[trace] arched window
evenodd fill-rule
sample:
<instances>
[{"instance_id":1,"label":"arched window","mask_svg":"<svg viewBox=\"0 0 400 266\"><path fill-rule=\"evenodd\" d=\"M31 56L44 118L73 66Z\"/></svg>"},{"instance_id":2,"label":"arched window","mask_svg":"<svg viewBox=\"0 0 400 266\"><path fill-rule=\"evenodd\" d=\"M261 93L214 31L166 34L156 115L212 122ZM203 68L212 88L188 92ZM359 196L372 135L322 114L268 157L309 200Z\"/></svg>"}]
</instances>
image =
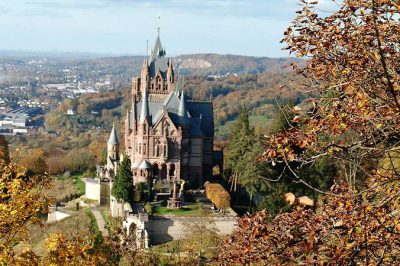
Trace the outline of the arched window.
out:
<instances>
[{"instance_id":1,"label":"arched window","mask_svg":"<svg viewBox=\"0 0 400 266\"><path fill-rule=\"evenodd\" d=\"M166 157L167 157L167 145L164 145L163 150L163 156Z\"/></svg>"},{"instance_id":2,"label":"arched window","mask_svg":"<svg viewBox=\"0 0 400 266\"><path fill-rule=\"evenodd\" d=\"M174 157L175 155L175 144L174 141L171 146L170 144L169 154L170 152L170 157Z\"/></svg>"},{"instance_id":3,"label":"arched window","mask_svg":"<svg viewBox=\"0 0 400 266\"><path fill-rule=\"evenodd\" d=\"M158 177L159 175L159 167L157 163L154 163L153 168L153 177Z\"/></svg>"},{"instance_id":4,"label":"arched window","mask_svg":"<svg viewBox=\"0 0 400 266\"><path fill-rule=\"evenodd\" d=\"M140 142L139 147L139 154L143 153L142 152L142 146Z\"/></svg>"},{"instance_id":5,"label":"arched window","mask_svg":"<svg viewBox=\"0 0 400 266\"><path fill-rule=\"evenodd\" d=\"M143 146L143 154L146 155L147 153L147 144L144 143Z\"/></svg>"},{"instance_id":6,"label":"arched window","mask_svg":"<svg viewBox=\"0 0 400 266\"><path fill-rule=\"evenodd\" d=\"M162 179L166 179L167 177L167 169L166 164L162 164L160 175L161 180Z\"/></svg>"},{"instance_id":7,"label":"arched window","mask_svg":"<svg viewBox=\"0 0 400 266\"><path fill-rule=\"evenodd\" d=\"M171 164L170 166L169 173L170 178L171 177L175 176L175 164Z\"/></svg>"}]
</instances>

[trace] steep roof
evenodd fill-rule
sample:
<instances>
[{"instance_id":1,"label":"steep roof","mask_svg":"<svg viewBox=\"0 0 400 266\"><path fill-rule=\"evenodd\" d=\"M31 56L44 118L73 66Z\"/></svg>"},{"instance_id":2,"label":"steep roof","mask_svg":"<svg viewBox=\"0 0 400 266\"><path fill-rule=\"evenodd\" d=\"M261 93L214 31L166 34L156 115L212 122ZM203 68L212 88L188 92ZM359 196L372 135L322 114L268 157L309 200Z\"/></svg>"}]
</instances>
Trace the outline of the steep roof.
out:
<instances>
[{"instance_id":1,"label":"steep roof","mask_svg":"<svg viewBox=\"0 0 400 266\"><path fill-rule=\"evenodd\" d=\"M148 97L148 93L146 88L145 87L143 94L142 101L143 103L141 107L140 119L140 123L144 123L144 122L149 115Z\"/></svg>"},{"instance_id":2,"label":"steep roof","mask_svg":"<svg viewBox=\"0 0 400 266\"><path fill-rule=\"evenodd\" d=\"M147 160L143 160L140 164L138 168L141 169L151 169L151 165Z\"/></svg>"},{"instance_id":3,"label":"steep roof","mask_svg":"<svg viewBox=\"0 0 400 266\"><path fill-rule=\"evenodd\" d=\"M166 55L166 53L162 46L161 41L159 35L158 35L153 49L149 60L150 64L149 65L149 70L150 78L154 78L157 74L159 70L164 80L166 78L166 74L168 69L168 60L165 55Z\"/></svg>"},{"instance_id":4,"label":"steep roof","mask_svg":"<svg viewBox=\"0 0 400 266\"><path fill-rule=\"evenodd\" d=\"M180 124L184 125L186 124L190 124L190 121L188 117L187 106L186 102L185 97L184 91L182 89L181 96L181 97L179 105L178 112L179 119Z\"/></svg>"},{"instance_id":5,"label":"steep roof","mask_svg":"<svg viewBox=\"0 0 400 266\"><path fill-rule=\"evenodd\" d=\"M148 100L148 110L152 125L156 124L163 114L164 107L168 110L168 114L175 126L189 125L191 134L194 136L213 136L214 132L213 111L212 102L201 102L187 101L184 96L183 101L184 99L185 106L180 109L185 108L186 110L186 117L185 121L182 121L182 116L179 115L179 108L182 103L181 99L179 97L177 92L171 92L163 102L159 101L154 101ZM142 106L142 101L138 101L133 107L140 111ZM131 118L132 120L134 115L132 112ZM133 121L129 124L133 125ZM136 116L136 121L139 119Z\"/></svg>"},{"instance_id":6,"label":"steep roof","mask_svg":"<svg viewBox=\"0 0 400 266\"><path fill-rule=\"evenodd\" d=\"M116 132L114 125L113 124L113 128L112 128L108 142L108 144L112 145L116 145L120 143L119 142Z\"/></svg>"},{"instance_id":7,"label":"steep roof","mask_svg":"<svg viewBox=\"0 0 400 266\"><path fill-rule=\"evenodd\" d=\"M157 58L165 55L165 51L164 51L161 43L160 36L158 35L150 58L150 62L151 62Z\"/></svg>"}]
</instances>

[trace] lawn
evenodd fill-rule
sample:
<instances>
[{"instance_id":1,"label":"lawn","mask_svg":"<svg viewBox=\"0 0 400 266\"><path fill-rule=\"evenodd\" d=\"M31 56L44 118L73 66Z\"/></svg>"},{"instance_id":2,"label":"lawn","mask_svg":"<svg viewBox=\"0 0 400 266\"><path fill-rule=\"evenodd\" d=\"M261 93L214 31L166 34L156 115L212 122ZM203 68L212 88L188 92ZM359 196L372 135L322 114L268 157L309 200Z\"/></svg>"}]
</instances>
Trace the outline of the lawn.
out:
<instances>
[{"instance_id":1,"label":"lawn","mask_svg":"<svg viewBox=\"0 0 400 266\"><path fill-rule=\"evenodd\" d=\"M82 181L83 173L79 172L76 172L71 175L72 180L73 178L74 185L75 185L79 195L84 195L85 193L85 183L86 182Z\"/></svg>"},{"instance_id":2,"label":"lawn","mask_svg":"<svg viewBox=\"0 0 400 266\"><path fill-rule=\"evenodd\" d=\"M155 207L154 206L153 215L161 215L161 216L165 215L184 216L204 216L204 211L201 207L200 209L197 204L192 204L194 205L188 205L183 207L179 209L170 209L166 207Z\"/></svg>"}]
</instances>

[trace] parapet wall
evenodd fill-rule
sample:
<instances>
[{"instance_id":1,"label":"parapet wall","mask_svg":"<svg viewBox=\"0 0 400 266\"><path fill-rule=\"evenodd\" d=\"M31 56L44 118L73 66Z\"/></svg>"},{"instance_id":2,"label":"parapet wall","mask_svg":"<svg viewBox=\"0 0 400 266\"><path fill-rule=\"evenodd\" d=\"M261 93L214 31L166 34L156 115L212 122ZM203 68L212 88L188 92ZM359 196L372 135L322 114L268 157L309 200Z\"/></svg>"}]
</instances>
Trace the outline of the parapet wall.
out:
<instances>
[{"instance_id":1,"label":"parapet wall","mask_svg":"<svg viewBox=\"0 0 400 266\"><path fill-rule=\"evenodd\" d=\"M154 245L164 243L173 240L182 239L188 237L190 233L190 224L198 223L200 219L206 219L209 228L214 226L217 230L218 234L223 235L227 235L232 234L237 224L236 221L236 217L231 216L219 217L189 217L167 216L155 216L150 218L146 224L146 228L150 238L150 244Z\"/></svg>"}]
</instances>

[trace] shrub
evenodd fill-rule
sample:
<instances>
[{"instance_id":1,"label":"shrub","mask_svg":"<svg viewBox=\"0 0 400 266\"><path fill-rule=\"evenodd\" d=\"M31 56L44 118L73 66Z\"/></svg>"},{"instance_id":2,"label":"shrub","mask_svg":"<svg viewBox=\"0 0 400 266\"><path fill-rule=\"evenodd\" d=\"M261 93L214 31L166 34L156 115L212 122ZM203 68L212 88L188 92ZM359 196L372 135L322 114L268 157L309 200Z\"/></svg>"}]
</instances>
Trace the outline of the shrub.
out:
<instances>
[{"instance_id":1,"label":"shrub","mask_svg":"<svg viewBox=\"0 0 400 266\"><path fill-rule=\"evenodd\" d=\"M144 209L147 214L152 215L153 211L153 207L151 203L149 202L148 202L144 205Z\"/></svg>"},{"instance_id":2,"label":"shrub","mask_svg":"<svg viewBox=\"0 0 400 266\"><path fill-rule=\"evenodd\" d=\"M215 183L206 183L205 186L205 190L207 198L219 209L225 209L230 207L230 196L229 194L221 184Z\"/></svg>"}]
</instances>

